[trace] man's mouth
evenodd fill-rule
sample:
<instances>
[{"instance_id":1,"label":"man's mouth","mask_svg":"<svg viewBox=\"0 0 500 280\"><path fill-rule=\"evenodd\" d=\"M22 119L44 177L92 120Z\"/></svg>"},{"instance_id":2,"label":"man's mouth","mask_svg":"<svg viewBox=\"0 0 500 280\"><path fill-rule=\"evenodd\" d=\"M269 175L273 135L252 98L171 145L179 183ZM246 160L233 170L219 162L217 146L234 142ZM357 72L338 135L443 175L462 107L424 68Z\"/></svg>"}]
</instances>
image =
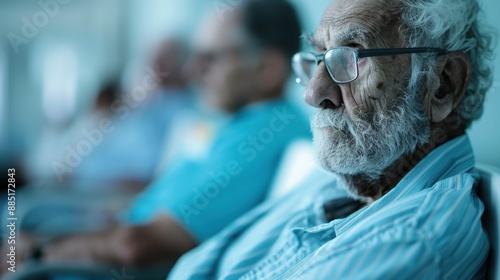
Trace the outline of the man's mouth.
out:
<instances>
[{"instance_id":1,"label":"man's mouth","mask_svg":"<svg viewBox=\"0 0 500 280\"><path fill-rule=\"evenodd\" d=\"M333 132L337 131L348 132L348 127L336 123L331 119L337 119L344 118L346 117L341 115L345 114L345 107L334 109L339 111L334 112L330 111L333 109L320 109L317 114L314 118L315 118L312 124L313 128L318 129L325 130L329 130ZM339 114L333 117L328 114ZM342 122L346 122L344 119Z\"/></svg>"}]
</instances>

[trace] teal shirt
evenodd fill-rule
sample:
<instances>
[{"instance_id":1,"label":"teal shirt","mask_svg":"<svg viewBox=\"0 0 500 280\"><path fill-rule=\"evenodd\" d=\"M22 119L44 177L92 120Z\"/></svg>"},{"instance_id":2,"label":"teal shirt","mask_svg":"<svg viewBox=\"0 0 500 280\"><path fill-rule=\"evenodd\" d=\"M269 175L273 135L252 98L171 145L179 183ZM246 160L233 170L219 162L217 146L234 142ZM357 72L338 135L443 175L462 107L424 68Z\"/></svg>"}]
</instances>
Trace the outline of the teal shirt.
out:
<instances>
[{"instance_id":1,"label":"teal shirt","mask_svg":"<svg viewBox=\"0 0 500 280\"><path fill-rule=\"evenodd\" d=\"M489 249L489 242L481 224L481 217L484 207L475 193L478 176L474 168L474 158L468 136L461 136L438 147L417 164L392 190L380 199L345 218L326 221L322 205L326 202L347 195L338 185L342 183L335 177L324 173L315 174L293 193L276 202L270 201L256 208L233 223L216 236L182 257L169 275L169 279L395 279L470 279L481 274Z\"/></svg>"},{"instance_id":2,"label":"teal shirt","mask_svg":"<svg viewBox=\"0 0 500 280\"><path fill-rule=\"evenodd\" d=\"M226 125L219 130L208 154L202 159L197 161L186 159L179 161L165 174L150 186L139 196L125 215L128 223L141 223L148 222L161 212L171 215L182 225L200 242L214 235L231 222L263 201L268 191L282 154L288 143L301 138L310 138L310 130L308 122L300 110L287 101L275 100L268 102L251 105L237 112Z\"/></svg>"}]
</instances>

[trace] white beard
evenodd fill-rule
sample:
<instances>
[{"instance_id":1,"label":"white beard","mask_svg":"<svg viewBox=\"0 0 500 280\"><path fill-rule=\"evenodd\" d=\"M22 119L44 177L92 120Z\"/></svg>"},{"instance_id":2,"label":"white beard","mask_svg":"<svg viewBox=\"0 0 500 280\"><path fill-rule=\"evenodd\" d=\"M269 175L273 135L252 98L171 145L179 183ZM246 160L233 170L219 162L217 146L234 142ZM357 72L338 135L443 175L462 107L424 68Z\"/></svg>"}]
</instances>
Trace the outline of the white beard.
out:
<instances>
[{"instance_id":1,"label":"white beard","mask_svg":"<svg viewBox=\"0 0 500 280\"><path fill-rule=\"evenodd\" d=\"M409 154L415 150L417 145L426 143L430 136L430 127L429 122L421 107L421 103L416 94L406 93L390 108L386 108L371 115L367 114L358 114L352 120L346 112L344 107L336 109L320 109L311 120L311 125L314 137L315 154L317 159L323 168L336 174L349 176L362 175L374 180L378 180L387 168L403 155ZM357 195L355 190L349 190L353 195Z\"/></svg>"}]
</instances>

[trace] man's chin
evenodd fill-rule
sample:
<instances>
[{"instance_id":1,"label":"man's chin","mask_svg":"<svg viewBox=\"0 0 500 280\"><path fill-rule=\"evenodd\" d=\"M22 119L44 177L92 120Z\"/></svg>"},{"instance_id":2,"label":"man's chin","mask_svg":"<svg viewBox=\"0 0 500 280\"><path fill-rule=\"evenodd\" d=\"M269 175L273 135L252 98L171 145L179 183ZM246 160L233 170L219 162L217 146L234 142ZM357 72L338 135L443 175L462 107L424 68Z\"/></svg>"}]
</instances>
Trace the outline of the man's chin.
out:
<instances>
[{"instance_id":1,"label":"man's chin","mask_svg":"<svg viewBox=\"0 0 500 280\"><path fill-rule=\"evenodd\" d=\"M355 140L346 138L348 133L338 130L330 128L323 129L316 129L313 131L314 137L314 147L316 160L320 164L322 168L329 172L342 176L354 176L365 173L371 173L376 170L379 171L377 167L372 165L376 164L368 158L363 156L363 152L356 149L354 141Z\"/></svg>"},{"instance_id":2,"label":"man's chin","mask_svg":"<svg viewBox=\"0 0 500 280\"><path fill-rule=\"evenodd\" d=\"M323 169L329 172L339 175L344 175L355 174L356 171L359 171L359 161L355 160L352 160L352 155L346 154L350 151L346 148L340 148L332 144L324 141L326 139L320 140L315 138L314 142L315 150L315 155L316 159Z\"/></svg>"}]
</instances>

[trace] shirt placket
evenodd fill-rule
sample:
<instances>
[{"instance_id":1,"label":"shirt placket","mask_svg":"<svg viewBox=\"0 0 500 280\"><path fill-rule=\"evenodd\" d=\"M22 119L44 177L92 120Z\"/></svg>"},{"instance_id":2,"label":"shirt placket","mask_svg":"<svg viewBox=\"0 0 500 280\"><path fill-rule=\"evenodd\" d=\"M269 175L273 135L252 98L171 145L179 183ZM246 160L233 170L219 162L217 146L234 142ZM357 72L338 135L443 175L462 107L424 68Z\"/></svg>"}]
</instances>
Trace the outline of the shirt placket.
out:
<instances>
[{"instance_id":1,"label":"shirt placket","mask_svg":"<svg viewBox=\"0 0 500 280\"><path fill-rule=\"evenodd\" d=\"M324 244L329 241L335 238L335 231L333 225L327 224L326 224L312 228L296 228L292 230L288 237L285 246L274 254L267 258L241 279L269 279L285 273L305 259Z\"/></svg>"}]
</instances>

